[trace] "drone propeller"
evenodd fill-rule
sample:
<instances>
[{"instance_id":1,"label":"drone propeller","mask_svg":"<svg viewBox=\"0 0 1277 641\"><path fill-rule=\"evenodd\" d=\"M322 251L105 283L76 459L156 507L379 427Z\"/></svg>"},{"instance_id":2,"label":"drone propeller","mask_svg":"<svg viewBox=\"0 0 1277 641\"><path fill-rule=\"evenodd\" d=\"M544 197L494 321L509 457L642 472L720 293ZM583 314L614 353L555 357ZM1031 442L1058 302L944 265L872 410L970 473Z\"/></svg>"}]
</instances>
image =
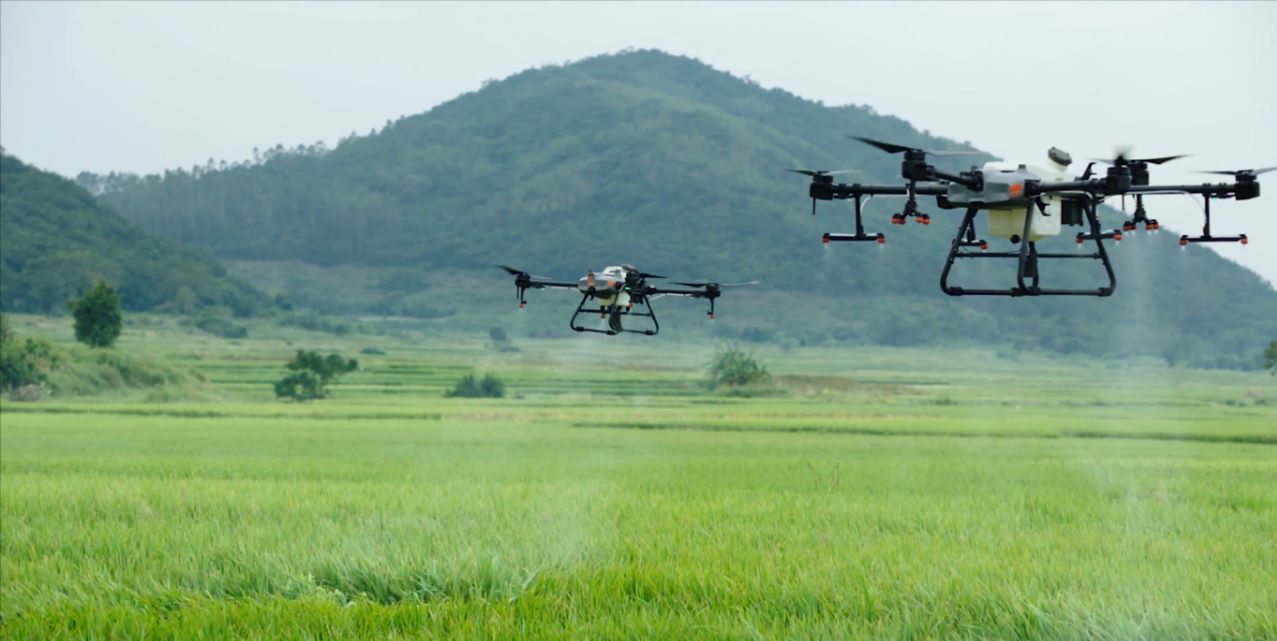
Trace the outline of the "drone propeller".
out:
<instances>
[{"instance_id":1,"label":"drone propeller","mask_svg":"<svg viewBox=\"0 0 1277 641\"><path fill-rule=\"evenodd\" d=\"M875 147L887 153L895 154L896 153L919 152L936 156L955 156L980 155L984 152L974 151L940 151L909 147L892 143L884 142L857 136L850 136L848 137Z\"/></svg>"},{"instance_id":2,"label":"drone propeller","mask_svg":"<svg viewBox=\"0 0 1277 641\"><path fill-rule=\"evenodd\" d=\"M1199 171L1197 173L1228 175L1236 177L1250 176L1252 177L1277 170L1277 166L1257 169L1237 170L1228 171L1226 170Z\"/></svg>"},{"instance_id":3,"label":"drone propeller","mask_svg":"<svg viewBox=\"0 0 1277 641\"><path fill-rule=\"evenodd\" d=\"M1132 146L1123 146L1115 149L1115 153L1113 158L1092 158L1091 160L1104 163L1115 166L1125 166L1137 164L1147 164L1160 165L1171 161L1190 156L1192 154L1184 154L1147 158L1131 158Z\"/></svg>"},{"instance_id":4,"label":"drone propeller","mask_svg":"<svg viewBox=\"0 0 1277 641\"><path fill-rule=\"evenodd\" d=\"M748 281L750 282L732 283L719 283L709 282L699 283L677 282L673 284L696 288L720 289L747 286L758 285L761 281Z\"/></svg>"},{"instance_id":5,"label":"drone propeller","mask_svg":"<svg viewBox=\"0 0 1277 641\"><path fill-rule=\"evenodd\" d=\"M666 276L653 274L642 272L637 272L637 277L644 279L662 279L669 278Z\"/></svg>"},{"instance_id":6,"label":"drone propeller","mask_svg":"<svg viewBox=\"0 0 1277 641\"><path fill-rule=\"evenodd\" d=\"M829 176L856 173L863 173L858 170L854 169L826 170L818 170L794 168L787 168L786 171L792 172L814 178L820 176Z\"/></svg>"},{"instance_id":7,"label":"drone propeller","mask_svg":"<svg viewBox=\"0 0 1277 641\"><path fill-rule=\"evenodd\" d=\"M536 280L551 280L550 277L533 275L525 271L519 270L506 265L496 265L497 267L502 269L511 275L515 276L518 280L525 280L529 282Z\"/></svg>"}]
</instances>

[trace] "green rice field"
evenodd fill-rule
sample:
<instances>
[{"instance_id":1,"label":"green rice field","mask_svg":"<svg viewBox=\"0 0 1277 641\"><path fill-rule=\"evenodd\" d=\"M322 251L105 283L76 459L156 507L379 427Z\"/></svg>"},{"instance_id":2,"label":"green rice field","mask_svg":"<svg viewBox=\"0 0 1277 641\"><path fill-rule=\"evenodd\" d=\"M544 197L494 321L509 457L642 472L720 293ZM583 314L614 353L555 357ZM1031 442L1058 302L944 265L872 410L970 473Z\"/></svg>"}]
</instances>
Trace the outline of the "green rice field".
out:
<instances>
[{"instance_id":1,"label":"green rice field","mask_svg":"<svg viewBox=\"0 0 1277 641\"><path fill-rule=\"evenodd\" d=\"M1101 362L973 349L923 350L830 347L758 348L784 394L746 399L707 391L700 380L715 343L636 338L515 340L519 352L496 352L482 340L402 333L336 337L262 325L238 342L192 334L163 318L128 329L117 350L199 373L200 383L161 392L137 390L0 406L0 638L19 639L1277 639L1277 378L1259 373L1172 369L1156 363ZM334 384L332 399L306 403L275 401L271 389L292 349L330 349L359 358L363 368ZM444 399L443 391L475 368L506 379L506 399ZM17 331L69 342L65 321L21 316Z\"/></svg>"}]
</instances>

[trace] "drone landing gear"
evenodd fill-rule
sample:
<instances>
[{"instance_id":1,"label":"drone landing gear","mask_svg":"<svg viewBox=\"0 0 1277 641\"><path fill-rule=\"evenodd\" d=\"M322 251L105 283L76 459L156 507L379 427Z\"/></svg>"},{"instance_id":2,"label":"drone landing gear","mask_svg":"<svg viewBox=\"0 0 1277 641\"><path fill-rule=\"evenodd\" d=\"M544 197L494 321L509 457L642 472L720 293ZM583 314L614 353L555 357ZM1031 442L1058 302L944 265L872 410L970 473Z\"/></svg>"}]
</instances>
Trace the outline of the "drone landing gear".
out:
<instances>
[{"instance_id":1,"label":"drone landing gear","mask_svg":"<svg viewBox=\"0 0 1277 641\"><path fill-rule=\"evenodd\" d=\"M633 333L651 336L658 334L660 327L653 309L646 297L628 306L604 305L587 305L591 298L591 294L584 294L576 310L570 321L570 327L575 331L616 335L622 333ZM583 314L597 314L608 320L608 329L602 329L587 327L578 323L578 318ZM623 328L622 317L633 317L650 319L651 329L636 330Z\"/></svg>"},{"instance_id":2,"label":"drone landing gear","mask_svg":"<svg viewBox=\"0 0 1277 641\"><path fill-rule=\"evenodd\" d=\"M1228 242L1237 242L1244 246L1248 244L1248 238L1246 234L1242 234L1235 236L1212 236L1211 231L1210 207L1211 195L1203 194L1204 220L1204 225L1202 235L1198 236L1182 235L1179 240L1179 244L1181 248L1186 248L1188 244L1193 243Z\"/></svg>"},{"instance_id":3,"label":"drone landing gear","mask_svg":"<svg viewBox=\"0 0 1277 641\"><path fill-rule=\"evenodd\" d=\"M1090 253L1046 253L1038 251L1034 242L1030 241L1033 216L1033 204L1026 211L1025 222L1019 251L999 252L987 252L988 242L976 238L974 223L978 208L968 208L951 246L940 280L941 291L951 296L977 295L990 296L1089 296L1106 297L1112 295L1116 287L1115 273L1102 241L1107 238L1121 240L1120 232L1103 232L1100 228L1097 213L1097 201L1088 198L1084 206L1091 233L1076 235L1079 246L1087 240L1094 240L1096 252ZM948 278L956 259L983 259L1012 258L1017 260L1016 286L1006 289L980 289L949 286ZM1041 260L1092 259L1101 261L1108 276L1108 285L1092 289L1062 289L1042 288L1039 284L1039 268ZM969 251L965 248L978 248L980 251Z\"/></svg>"}]
</instances>

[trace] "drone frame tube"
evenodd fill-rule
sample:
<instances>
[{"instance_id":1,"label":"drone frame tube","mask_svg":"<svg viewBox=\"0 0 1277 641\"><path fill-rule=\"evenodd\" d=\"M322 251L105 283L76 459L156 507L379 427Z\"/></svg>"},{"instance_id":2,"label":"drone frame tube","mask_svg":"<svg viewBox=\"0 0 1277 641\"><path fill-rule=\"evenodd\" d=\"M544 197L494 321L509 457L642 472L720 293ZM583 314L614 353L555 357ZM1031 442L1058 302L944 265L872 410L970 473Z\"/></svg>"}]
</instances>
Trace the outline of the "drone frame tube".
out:
<instances>
[{"instance_id":1,"label":"drone frame tube","mask_svg":"<svg viewBox=\"0 0 1277 641\"><path fill-rule=\"evenodd\" d=\"M974 206L968 207L953 241L940 278L940 288L946 294L952 296L974 295L979 296L1089 296L1104 297L1111 296L1116 288L1116 276L1102 240L1115 235L1101 231L1097 213L1098 199L1088 196L1084 209L1092 232L1078 237L1083 240L1094 240L1097 250L1090 254L1042 253L1037 251L1036 243L1031 240L1033 204L1028 207L1019 251L1007 252L977 252L963 251L964 247L984 246L983 241L975 241L974 220L980 209ZM1108 285L1093 289L1040 288L1039 263L1041 259L1093 259L1102 261L1108 280ZM981 259L1017 258L1016 286L1008 289L970 288L951 286L948 281L954 262L960 258Z\"/></svg>"}]
</instances>

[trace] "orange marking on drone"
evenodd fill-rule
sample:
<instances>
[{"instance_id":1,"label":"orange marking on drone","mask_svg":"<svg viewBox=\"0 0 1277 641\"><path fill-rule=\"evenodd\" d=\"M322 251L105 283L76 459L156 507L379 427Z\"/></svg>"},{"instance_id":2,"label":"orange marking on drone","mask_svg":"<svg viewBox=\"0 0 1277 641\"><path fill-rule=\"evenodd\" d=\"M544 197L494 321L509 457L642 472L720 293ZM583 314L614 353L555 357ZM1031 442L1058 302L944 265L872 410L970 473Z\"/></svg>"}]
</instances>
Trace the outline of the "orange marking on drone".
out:
<instances>
[{"instance_id":1,"label":"orange marking on drone","mask_svg":"<svg viewBox=\"0 0 1277 641\"><path fill-rule=\"evenodd\" d=\"M1022 195L1023 191L1023 183L1012 183L1009 188L1009 192L1010 196L1014 197L1018 197Z\"/></svg>"}]
</instances>

